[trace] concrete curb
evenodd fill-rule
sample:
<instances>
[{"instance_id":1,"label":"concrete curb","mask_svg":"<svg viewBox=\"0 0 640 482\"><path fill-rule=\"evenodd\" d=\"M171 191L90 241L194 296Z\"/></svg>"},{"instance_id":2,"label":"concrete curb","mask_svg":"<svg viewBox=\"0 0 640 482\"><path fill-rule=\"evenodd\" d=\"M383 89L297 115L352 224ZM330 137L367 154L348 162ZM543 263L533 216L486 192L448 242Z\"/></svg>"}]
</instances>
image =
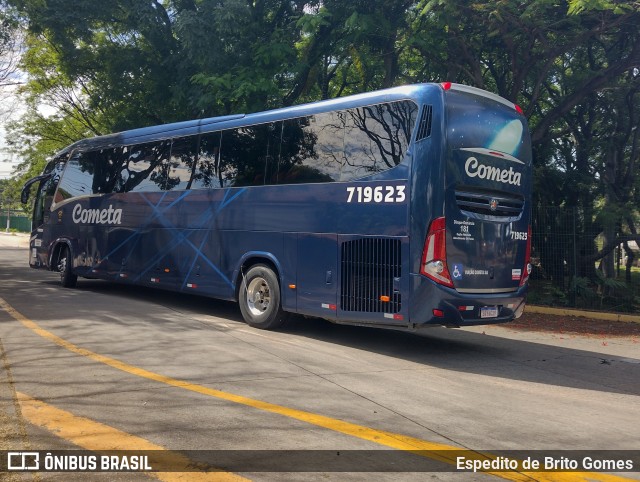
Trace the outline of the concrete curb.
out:
<instances>
[{"instance_id":1,"label":"concrete curb","mask_svg":"<svg viewBox=\"0 0 640 482\"><path fill-rule=\"evenodd\" d=\"M526 305L525 312L556 315L582 317L610 321L640 323L640 315L629 315L604 312L598 312L559 308L555 308L531 305Z\"/></svg>"}]
</instances>

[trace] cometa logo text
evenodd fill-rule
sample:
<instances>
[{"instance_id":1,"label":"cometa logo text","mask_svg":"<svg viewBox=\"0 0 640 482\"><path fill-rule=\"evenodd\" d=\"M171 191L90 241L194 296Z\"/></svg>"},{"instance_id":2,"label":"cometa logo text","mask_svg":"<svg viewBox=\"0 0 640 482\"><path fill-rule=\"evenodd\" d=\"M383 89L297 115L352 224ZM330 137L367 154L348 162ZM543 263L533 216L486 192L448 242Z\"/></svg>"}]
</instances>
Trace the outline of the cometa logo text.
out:
<instances>
[{"instance_id":1,"label":"cometa logo text","mask_svg":"<svg viewBox=\"0 0 640 482\"><path fill-rule=\"evenodd\" d=\"M507 169L502 169L492 166L481 164L474 156L467 159L465 166L465 172L470 177L478 177L481 179L485 179L519 186L521 182L521 173L516 172L510 167Z\"/></svg>"},{"instance_id":2,"label":"cometa logo text","mask_svg":"<svg viewBox=\"0 0 640 482\"><path fill-rule=\"evenodd\" d=\"M121 224L122 213L122 209L114 209L112 205L104 209L82 209L81 204L76 204L73 209L72 214L73 223L94 224Z\"/></svg>"}]
</instances>

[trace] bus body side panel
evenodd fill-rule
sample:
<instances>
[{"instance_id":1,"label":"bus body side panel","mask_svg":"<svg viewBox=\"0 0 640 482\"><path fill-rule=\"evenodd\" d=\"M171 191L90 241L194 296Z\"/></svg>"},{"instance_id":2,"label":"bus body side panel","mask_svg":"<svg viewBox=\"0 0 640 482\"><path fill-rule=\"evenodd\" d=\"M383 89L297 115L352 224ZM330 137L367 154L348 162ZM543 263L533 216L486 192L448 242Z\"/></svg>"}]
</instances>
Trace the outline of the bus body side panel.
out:
<instances>
[{"instance_id":1,"label":"bus body side panel","mask_svg":"<svg viewBox=\"0 0 640 482\"><path fill-rule=\"evenodd\" d=\"M338 233L365 232L375 239L406 234L407 206L405 198L406 181L380 181L371 182L318 184L281 187L269 186L246 188L199 190L181 192L116 194L75 199L58 207L61 229L78 245L76 271L78 275L194 293L234 300L241 264L270 260L281 277L283 307L288 310L335 320L337 295L341 280L338 265ZM387 196L387 202L365 201L363 194L369 192ZM367 319L368 313L344 312L340 316L346 320ZM352 207L345 209L350 195L348 188L354 188ZM301 231L287 233L293 227ZM349 239L364 237L352 235Z\"/></svg>"},{"instance_id":2,"label":"bus body side panel","mask_svg":"<svg viewBox=\"0 0 640 482\"><path fill-rule=\"evenodd\" d=\"M413 146L414 153L413 158L410 190L411 200L410 227L411 239L411 273L419 273L424 244L430 221L435 218L444 215L444 205L445 201L443 187L445 172L445 166L441 160L444 155L444 127L443 104L441 91L436 91L424 99L425 104L432 106L432 127L430 136L416 142Z\"/></svg>"},{"instance_id":3,"label":"bus body side panel","mask_svg":"<svg viewBox=\"0 0 640 482\"><path fill-rule=\"evenodd\" d=\"M179 216L174 221L180 235L177 239L179 255L175 262L181 267L181 277L178 288L182 291L227 299L234 299L234 285L230 274L222 268L222 250L224 246L223 233L220 229L220 220L227 208L228 202L228 193L221 190L194 190L173 193L170 203L179 207Z\"/></svg>"},{"instance_id":4,"label":"bus body side panel","mask_svg":"<svg viewBox=\"0 0 640 482\"><path fill-rule=\"evenodd\" d=\"M230 200L218 217L216 227L222 234L221 247L222 271L232 279L236 280L243 253L256 251L256 257L271 255L275 259L280 275L283 307L288 310L338 321L351 321L372 317L368 313L342 312L338 310L338 294L341 288L341 269L338 263L341 235L355 232L368 233L355 237L384 238L406 235L407 210L406 181L379 180L370 182L330 183L308 185L268 186L228 190L226 197ZM274 239L275 233L286 233ZM292 227L297 231L287 233ZM294 245L295 252L289 252ZM385 321L380 315L380 323Z\"/></svg>"},{"instance_id":5,"label":"bus body side panel","mask_svg":"<svg viewBox=\"0 0 640 482\"><path fill-rule=\"evenodd\" d=\"M438 306L441 295L435 284L420 274L420 267L426 238L430 222L437 217L444 216L445 194L443 189L446 165L442 160L445 155L445 129L444 104L442 90L438 88L431 91L423 100L424 104L432 107L431 135L417 141L414 145L414 159L412 167L410 233L411 231L411 254L409 300L409 320L411 324L420 325L433 318L432 309Z\"/></svg>"},{"instance_id":6,"label":"bus body side panel","mask_svg":"<svg viewBox=\"0 0 640 482\"><path fill-rule=\"evenodd\" d=\"M233 285L230 279L222 274L220 262L221 233L212 230L187 228L182 231L183 241L176 250L178 252L176 261L180 275L177 281L177 289L184 292L214 296L225 299L233 300Z\"/></svg>"},{"instance_id":7,"label":"bus body side panel","mask_svg":"<svg viewBox=\"0 0 640 482\"><path fill-rule=\"evenodd\" d=\"M56 205L42 242L51 244L62 236L71 243L76 273L81 276L144 285L226 299L235 299L241 264L269 260L280 274L283 307L287 310L338 321L405 325L408 314L408 299L400 300L409 286L409 246L407 232L409 186L405 180L394 179L398 174L406 176L406 166L401 166L376 181L279 186L97 195L78 198ZM368 271L367 264L383 262L378 271ZM350 304L340 304L340 296L357 298Z\"/></svg>"},{"instance_id":8,"label":"bus body side panel","mask_svg":"<svg viewBox=\"0 0 640 482\"><path fill-rule=\"evenodd\" d=\"M339 275L337 267L337 236L333 234L322 234L298 233L297 285L296 289L297 297L297 312L332 320L336 320L336 303L338 279Z\"/></svg>"}]
</instances>

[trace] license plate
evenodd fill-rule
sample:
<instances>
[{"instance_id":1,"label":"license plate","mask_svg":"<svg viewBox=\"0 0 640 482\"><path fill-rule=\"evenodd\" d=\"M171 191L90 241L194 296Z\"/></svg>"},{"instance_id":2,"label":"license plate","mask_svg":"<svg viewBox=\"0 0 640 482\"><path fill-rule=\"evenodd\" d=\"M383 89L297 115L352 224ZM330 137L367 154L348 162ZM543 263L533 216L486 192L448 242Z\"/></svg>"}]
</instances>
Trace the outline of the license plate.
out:
<instances>
[{"instance_id":1,"label":"license plate","mask_svg":"<svg viewBox=\"0 0 640 482\"><path fill-rule=\"evenodd\" d=\"M498 307L496 306L491 306L489 307L481 307L480 312L480 317L483 318L494 318L498 316Z\"/></svg>"}]
</instances>

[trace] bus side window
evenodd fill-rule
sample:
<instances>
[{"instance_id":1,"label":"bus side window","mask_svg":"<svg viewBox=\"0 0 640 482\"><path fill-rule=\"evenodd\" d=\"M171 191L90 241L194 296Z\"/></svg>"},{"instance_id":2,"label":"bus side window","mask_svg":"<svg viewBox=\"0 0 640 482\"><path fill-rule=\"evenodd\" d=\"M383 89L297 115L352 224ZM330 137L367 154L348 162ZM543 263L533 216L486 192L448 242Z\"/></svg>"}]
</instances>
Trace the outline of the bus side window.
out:
<instances>
[{"instance_id":1,"label":"bus side window","mask_svg":"<svg viewBox=\"0 0 640 482\"><path fill-rule=\"evenodd\" d=\"M196 166L191 187L192 189L213 188L221 187L222 181L219 168L221 141L222 136L220 132L211 132L200 136L200 142L199 146Z\"/></svg>"},{"instance_id":2,"label":"bus side window","mask_svg":"<svg viewBox=\"0 0 640 482\"><path fill-rule=\"evenodd\" d=\"M220 166L223 187L257 186L265 184L268 172L268 164L273 162L273 152L277 152L273 139L279 123L269 123L227 130L222 132L222 142Z\"/></svg>"},{"instance_id":3,"label":"bus side window","mask_svg":"<svg viewBox=\"0 0 640 482\"><path fill-rule=\"evenodd\" d=\"M312 116L287 120L283 123L277 180L278 184L310 183L329 182L333 180L331 176L323 171L317 164L314 150L316 145L317 137L310 127L313 120Z\"/></svg>"},{"instance_id":4,"label":"bus side window","mask_svg":"<svg viewBox=\"0 0 640 482\"><path fill-rule=\"evenodd\" d=\"M94 175L92 188L93 194L106 194L114 192L119 171L122 164L122 148L109 148L90 153L94 166Z\"/></svg>"},{"instance_id":5,"label":"bus side window","mask_svg":"<svg viewBox=\"0 0 640 482\"><path fill-rule=\"evenodd\" d=\"M303 131L300 141L304 143L304 147L299 150L305 154L300 164L307 173L318 179L304 182L326 182L339 180L344 160L345 117L343 112L330 112L319 114L300 120L300 125Z\"/></svg>"},{"instance_id":6,"label":"bus side window","mask_svg":"<svg viewBox=\"0 0 640 482\"><path fill-rule=\"evenodd\" d=\"M170 141L162 141L131 146L120 172L120 192L150 192L163 190L166 183L166 173L162 168L163 163L165 163L169 155L170 145Z\"/></svg>"},{"instance_id":7,"label":"bus side window","mask_svg":"<svg viewBox=\"0 0 640 482\"><path fill-rule=\"evenodd\" d=\"M67 162L67 166L60 181L56 197L57 202L80 196L85 196L93 194L94 168L94 163L91 157L91 153L77 153Z\"/></svg>"},{"instance_id":8,"label":"bus side window","mask_svg":"<svg viewBox=\"0 0 640 482\"><path fill-rule=\"evenodd\" d=\"M347 181L372 175L393 168L402 162L406 153L417 110L416 106L409 102L397 102L393 103L381 104L346 110L345 154L346 162L341 175L341 181Z\"/></svg>"},{"instance_id":9,"label":"bus side window","mask_svg":"<svg viewBox=\"0 0 640 482\"><path fill-rule=\"evenodd\" d=\"M163 167L166 171L166 182L164 188L166 190L179 190L188 189L191 187L195 188L197 186L190 184L192 173L197 157L197 149L198 141L197 136L191 136L173 139L170 157Z\"/></svg>"}]
</instances>

